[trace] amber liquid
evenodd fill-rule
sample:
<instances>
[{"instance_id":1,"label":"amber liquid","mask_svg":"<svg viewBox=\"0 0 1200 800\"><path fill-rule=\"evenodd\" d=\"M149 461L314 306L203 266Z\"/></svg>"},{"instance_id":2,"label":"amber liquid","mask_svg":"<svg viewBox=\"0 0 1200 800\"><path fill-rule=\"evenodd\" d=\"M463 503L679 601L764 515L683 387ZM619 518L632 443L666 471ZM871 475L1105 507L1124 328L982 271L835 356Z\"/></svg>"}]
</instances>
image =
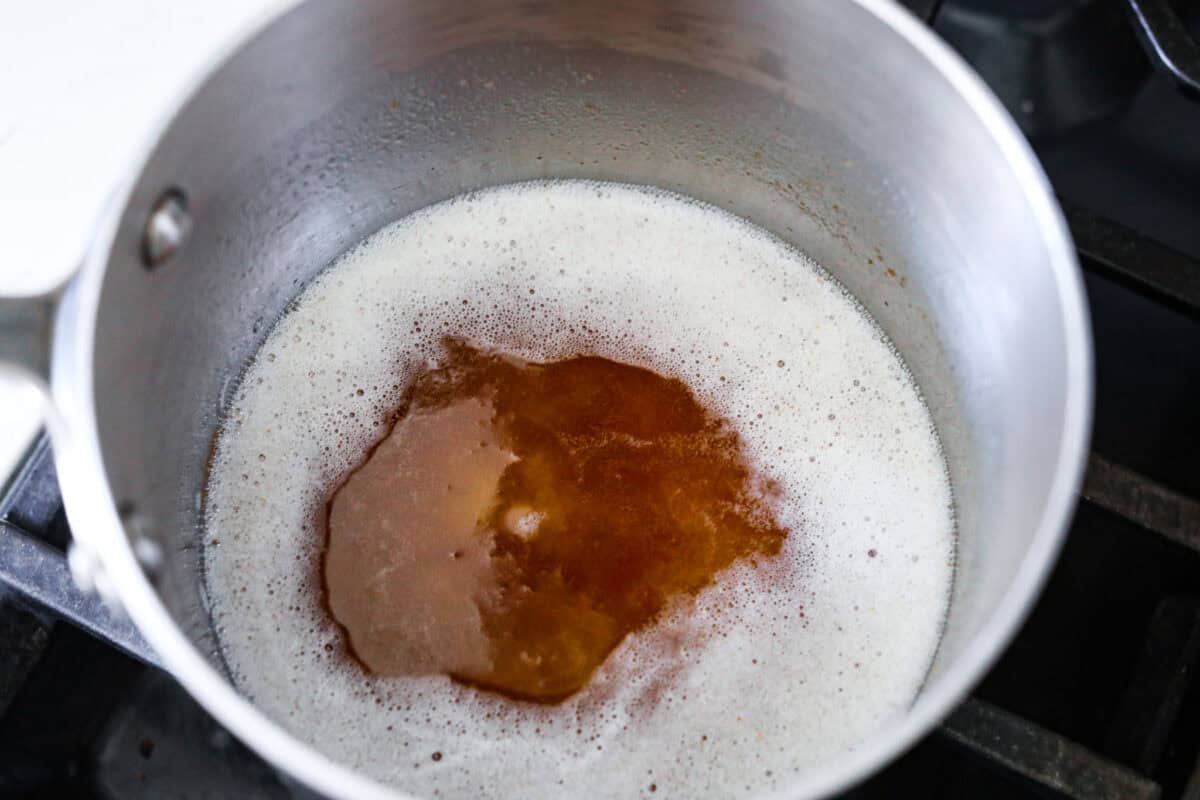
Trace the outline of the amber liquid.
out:
<instances>
[{"instance_id":1,"label":"amber liquid","mask_svg":"<svg viewBox=\"0 0 1200 800\"><path fill-rule=\"evenodd\" d=\"M518 699L555 703L580 689L626 635L650 625L674 598L693 596L736 560L777 555L787 534L771 512L770 489L748 469L736 432L704 409L685 384L640 368L597 357L578 357L550 363L533 363L448 340L444 366L418 375L391 431L337 489L328 503L328 539L322 568L328 607L345 632L350 653L370 672L387 675L438 673Z\"/></svg>"}]
</instances>

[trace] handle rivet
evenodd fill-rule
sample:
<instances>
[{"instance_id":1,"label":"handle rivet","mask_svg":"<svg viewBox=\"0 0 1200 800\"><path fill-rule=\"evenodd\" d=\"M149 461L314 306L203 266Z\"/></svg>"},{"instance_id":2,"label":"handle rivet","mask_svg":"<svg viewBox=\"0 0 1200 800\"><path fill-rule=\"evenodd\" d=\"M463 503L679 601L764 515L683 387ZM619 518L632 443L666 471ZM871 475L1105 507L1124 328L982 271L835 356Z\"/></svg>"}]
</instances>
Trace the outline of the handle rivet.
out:
<instances>
[{"instance_id":1,"label":"handle rivet","mask_svg":"<svg viewBox=\"0 0 1200 800\"><path fill-rule=\"evenodd\" d=\"M143 260L147 268L152 269L169 261L185 244L192 230L192 219L188 209L187 199L183 192L177 189L169 189L163 193L155 203L148 217L143 235L142 250Z\"/></svg>"}]
</instances>

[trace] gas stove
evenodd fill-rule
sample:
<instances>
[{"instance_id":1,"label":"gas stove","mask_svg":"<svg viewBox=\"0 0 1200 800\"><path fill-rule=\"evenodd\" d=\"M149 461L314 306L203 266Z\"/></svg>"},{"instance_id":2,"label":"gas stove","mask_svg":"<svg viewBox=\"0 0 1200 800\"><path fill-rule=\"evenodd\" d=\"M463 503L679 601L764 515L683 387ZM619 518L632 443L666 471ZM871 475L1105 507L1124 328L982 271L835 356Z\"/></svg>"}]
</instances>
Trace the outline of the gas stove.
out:
<instances>
[{"instance_id":1,"label":"gas stove","mask_svg":"<svg viewBox=\"0 0 1200 800\"><path fill-rule=\"evenodd\" d=\"M1200 561L1200 202L1200 19L1177 16L1168 0L1130 0L1120 3L1079 0L929 0L908 3L976 67L1028 135L1060 198L1084 267L1095 338L1096 400L1093 447L1082 495L1062 556L1037 606L1015 641L973 694L941 727L894 764L845 796L859 800L900 796L936 798L1062 797L1092 800L1200 799ZM160 669L133 627L93 598L63 589L69 536L45 439L37 441L0 496L0 797L149 797L307 798L313 795L264 763L215 723Z\"/></svg>"}]
</instances>

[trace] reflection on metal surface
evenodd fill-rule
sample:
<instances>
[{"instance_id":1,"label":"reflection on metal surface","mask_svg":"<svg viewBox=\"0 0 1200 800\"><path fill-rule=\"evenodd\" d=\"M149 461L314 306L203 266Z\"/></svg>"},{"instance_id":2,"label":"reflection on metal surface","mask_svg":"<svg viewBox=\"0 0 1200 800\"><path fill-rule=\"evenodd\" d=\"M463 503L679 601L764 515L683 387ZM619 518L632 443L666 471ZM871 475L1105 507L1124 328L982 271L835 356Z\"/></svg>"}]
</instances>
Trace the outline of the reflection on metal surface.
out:
<instances>
[{"instance_id":1,"label":"reflection on metal surface","mask_svg":"<svg viewBox=\"0 0 1200 800\"><path fill-rule=\"evenodd\" d=\"M143 257L147 267L154 268L168 261L184 246L192 230L192 219L189 212L185 195L177 189L172 189L163 193L153 208L147 221L142 244Z\"/></svg>"}]
</instances>

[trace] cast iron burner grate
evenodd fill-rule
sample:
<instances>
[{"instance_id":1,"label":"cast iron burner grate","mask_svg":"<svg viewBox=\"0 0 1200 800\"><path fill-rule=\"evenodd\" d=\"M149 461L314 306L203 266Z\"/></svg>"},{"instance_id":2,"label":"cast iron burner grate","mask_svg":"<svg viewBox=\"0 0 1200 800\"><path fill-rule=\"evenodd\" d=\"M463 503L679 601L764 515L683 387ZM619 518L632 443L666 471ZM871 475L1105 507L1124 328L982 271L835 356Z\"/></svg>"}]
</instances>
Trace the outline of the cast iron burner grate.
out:
<instances>
[{"instance_id":1,"label":"cast iron burner grate","mask_svg":"<svg viewBox=\"0 0 1200 800\"><path fill-rule=\"evenodd\" d=\"M985 797L1044 796L1097 800L1174 798L1200 800L1200 682L1194 679L1200 656L1200 502L1094 451L1090 457L1080 502L1063 555L1039 605L1013 645L976 692L912 753L849 796L855 798L893 797L898 787L908 787L926 797ZM1064 208L1088 278L1095 312L1099 283L1114 279L1195 324L1200 318L1200 262L1116 223L1069 204ZM1146 332L1131 325L1124 335L1135 337Z\"/></svg>"}]
</instances>

